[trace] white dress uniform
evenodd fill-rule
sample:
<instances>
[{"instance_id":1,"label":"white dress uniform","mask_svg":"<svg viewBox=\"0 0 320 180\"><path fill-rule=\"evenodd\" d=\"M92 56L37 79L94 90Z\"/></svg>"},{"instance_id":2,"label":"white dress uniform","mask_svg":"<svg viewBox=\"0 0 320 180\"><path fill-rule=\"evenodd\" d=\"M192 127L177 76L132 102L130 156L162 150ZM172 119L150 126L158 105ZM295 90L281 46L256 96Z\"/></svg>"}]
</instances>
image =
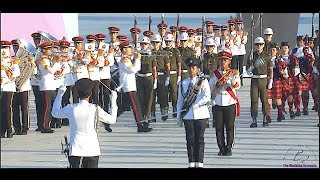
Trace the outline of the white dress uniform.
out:
<instances>
[{"instance_id":1,"label":"white dress uniform","mask_svg":"<svg viewBox=\"0 0 320 180\"><path fill-rule=\"evenodd\" d=\"M210 87L207 79L203 79L200 90L195 101L192 106L196 105L195 104L199 105L199 108L195 109L191 106L190 109L187 113L183 118L184 120L203 119L209 118L210 116L209 110L207 104L210 100L211 98ZM191 80L190 77L183 80L180 87L180 84L178 87L177 114L177 119L180 119L180 116L183 104L184 99L181 92L181 86L183 86L183 94L187 93L190 81L192 82L193 86L198 82L199 77L195 76Z\"/></svg>"},{"instance_id":2,"label":"white dress uniform","mask_svg":"<svg viewBox=\"0 0 320 180\"><path fill-rule=\"evenodd\" d=\"M30 84L31 82L31 86L39 86L40 80L41 77L40 77L38 73L40 72L38 68L38 67L37 65L34 69L34 71L31 77ZM35 62L39 62L40 58L41 60L42 54L40 50L40 48L39 47L35 57ZM36 76L37 75L39 76Z\"/></svg>"},{"instance_id":3,"label":"white dress uniform","mask_svg":"<svg viewBox=\"0 0 320 180\"><path fill-rule=\"evenodd\" d=\"M232 50L234 45L233 41L229 39L231 38L228 36L227 35L225 40L220 39L220 42L221 46L222 47L218 48L218 52L219 52L225 49L226 47L226 43L229 42L230 44L230 45L228 49Z\"/></svg>"},{"instance_id":4,"label":"white dress uniform","mask_svg":"<svg viewBox=\"0 0 320 180\"><path fill-rule=\"evenodd\" d=\"M6 74L5 70L1 70L1 76L2 82L1 87L2 91L7 92L16 92L16 88L15 81L13 81L9 80L9 78ZM13 64L12 61L11 57L4 57L6 58L0 57L2 58L1 60L3 64L12 70L12 74L11 78L14 78L20 76L20 69L18 64Z\"/></svg>"},{"instance_id":5,"label":"white dress uniform","mask_svg":"<svg viewBox=\"0 0 320 180\"><path fill-rule=\"evenodd\" d=\"M43 56L41 60L39 62L39 66L38 66L41 73L41 77L39 85L39 90L41 91L52 90L56 90L55 78L54 73L61 68L61 67L60 63L54 63L52 66L50 61L47 56Z\"/></svg>"},{"instance_id":6,"label":"white dress uniform","mask_svg":"<svg viewBox=\"0 0 320 180\"><path fill-rule=\"evenodd\" d=\"M237 35L237 33L235 37L236 39L236 40L232 49L231 50L233 56L236 55L245 55L246 53L245 44L246 46L247 40L247 36L245 35ZM243 34L244 32L242 29L241 33ZM242 36L242 40L241 37Z\"/></svg>"},{"instance_id":7,"label":"white dress uniform","mask_svg":"<svg viewBox=\"0 0 320 180\"><path fill-rule=\"evenodd\" d=\"M99 67L97 66L96 66L89 64L88 66L88 70L89 78L94 81L99 81L100 79ZM92 58L95 58L96 60L97 56L98 55L94 55L96 51L91 53L93 53L93 55L89 57L89 56L86 58L90 59L90 63L92 60Z\"/></svg>"},{"instance_id":8,"label":"white dress uniform","mask_svg":"<svg viewBox=\"0 0 320 180\"><path fill-rule=\"evenodd\" d=\"M133 91L137 91L136 82L136 78L135 76L137 72L141 70L141 60L139 59L135 59L133 64L131 60L131 59L123 57L121 61L119 63L120 84L120 85L125 93L128 92Z\"/></svg>"},{"instance_id":9,"label":"white dress uniform","mask_svg":"<svg viewBox=\"0 0 320 180\"><path fill-rule=\"evenodd\" d=\"M110 67L112 67L114 64L114 58L113 54L109 54L108 56L104 55L105 56L97 56L98 64L99 69L100 79L109 79L111 78ZM109 62L109 64L105 66L105 60L108 60Z\"/></svg>"},{"instance_id":10,"label":"white dress uniform","mask_svg":"<svg viewBox=\"0 0 320 180\"><path fill-rule=\"evenodd\" d=\"M82 60L80 60L77 58L78 54L76 51L73 56L73 65L72 63L73 71L73 78L75 82L80 79L85 78L89 78L89 72L88 74L87 64L89 64L89 59L84 57ZM80 61L84 61L85 64L82 64L84 63ZM83 50L82 53L84 53Z\"/></svg>"},{"instance_id":11,"label":"white dress uniform","mask_svg":"<svg viewBox=\"0 0 320 180\"><path fill-rule=\"evenodd\" d=\"M64 85L68 86L72 86L76 83L75 82L73 78L73 75L71 70L73 62L72 59L72 55L73 54L69 53L68 61L66 62L62 62L62 66L64 69L63 73L65 74L63 82Z\"/></svg>"},{"instance_id":12,"label":"white dress uniform","mask_svg":"<svg viewBox=\"0 0 320 180\"><path fill-rule=\"evenodd\" d=\"M53 105L53 108L51 113L53 117L58 118L65 118L69 119L70 133L70 143L69 156L77 156L86 157L97 156L101 155L100 147L99 144L96 130L95 129L96 121L95 116L97 108L98 112L99 121L110 124L114 124L116 122L117 112L117 108L116 103L111 105L111 115L107 113L102 109L98 105L98 108L94 105L85 100L80 100L79 103L74 104L70 104L66 106L61 109L62 94L58 93Z\"/></svg>"},{"instance_id":13,"label":"white dress uniform","mask_svg":"<svg viewBox=\"0 0 320 180\"><path fill-rule=\"evenodd\" d=\"M213 53L217 54L218 52L218 48L220 44L220 38L222 38L218 36L214 36L213 39L215 41L216 45L214 48Z\"/></svg>"},{"instance_id":14,"label":"white dress uniform","mask_svg":"<svg viewBox=\"0 0 320 180\"><path fill-rule=\"evenodd\" d=\"M233 98L231 96L226 90L226 87L222 87L216 96L214 100L213 104L220 106L229 106L237 103L237 101ZM235 95L236 95L236 93L235 89L238 89L240 88L240 79L239 75L235 76L234 74L231 74L229 79L227 82L227 83L231 88ZM218 78L214 75L210 80L209 82L211 90L212 92L215 87L218 80ZM235 88L231 85L231 80L234 79L235 79L239 86L238 86ZM225 71L223 71L223 73L220 67L218 70L222 76L227 72Z\"/></svg>"}]
</instances>

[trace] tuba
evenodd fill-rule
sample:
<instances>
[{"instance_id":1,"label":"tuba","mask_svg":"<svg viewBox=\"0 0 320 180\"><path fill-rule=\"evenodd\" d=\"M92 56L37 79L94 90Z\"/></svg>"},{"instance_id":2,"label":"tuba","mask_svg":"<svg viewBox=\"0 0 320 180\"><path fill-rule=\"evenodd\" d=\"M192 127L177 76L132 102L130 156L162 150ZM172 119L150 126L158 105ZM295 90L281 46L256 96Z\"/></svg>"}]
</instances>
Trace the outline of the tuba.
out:
<instances>
[{"instance_id":1,"label":"tuba","mask_svg":"<svg viewBox=\"0 0 320 180\"><path fill-rule=\"evenodd\" d=\"M41 31L38 32L41 34L40 40L40 44L42 44L44 42L50 40L48 41L54 42L52 41L57 41L59 40L48 33Z\"/></svg>"},{"instance_id":2,"label":"tuba","mask_svg":"<svg viewBox=\"0 0 320 180\"><path fill-rule=\"evenodd\" d=\"M19 58L20 59L19 66L20 72L20 76L16 77L16 81L15 81L17 90L20 90L23 84L30 78L33 73L35 67L34 58L37 52L37 49L30 43L23 39L18 39L19 47L19 48L15 56L15 58Z\"/></svg>"}]
</instances>

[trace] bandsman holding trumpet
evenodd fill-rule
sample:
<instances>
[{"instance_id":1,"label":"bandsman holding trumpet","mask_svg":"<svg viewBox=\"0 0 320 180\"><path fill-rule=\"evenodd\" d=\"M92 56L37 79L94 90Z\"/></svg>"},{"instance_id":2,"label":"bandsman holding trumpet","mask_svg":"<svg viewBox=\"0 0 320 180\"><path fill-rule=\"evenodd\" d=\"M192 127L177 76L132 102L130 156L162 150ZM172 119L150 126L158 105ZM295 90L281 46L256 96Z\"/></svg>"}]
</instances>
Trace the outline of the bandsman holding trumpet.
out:
<instances>
[{"instance_id":1,"label":"bandsman holding trumpet","mask_svg":"<svg viewBox=\"0 0 320 180\"><path fill-rule=\"evenodd\" d=\"M220 68L214 71L214 75L209 82L212 92L211 97L214 105L213 108L213 113L215 118L216 136L218 146L220 150L218 154L220 156L231 156L234 143L235 130L234 127L235 117L240 115L240 104L235 90L240 88L240 80L239 71L236 69L231 69L230 64L232 57L231 51L227 49L219 52L218 57L220 61ZM225 136L224 129L226 129L226 139Z\"/></svg>"},{"instance_id":2,"label":"bandsman holding trumpet","mask_svg":"<svg viewBox=\"0 0 320 180\"><path fill-rule=\"evenodd\" d=\"M1 41L1 82L0 80L1 86L1 138L4 138L6 133L7 133L7 138L11 138L13 137L12 126L12 104L14 92L16 92L15 78L19 76L20 76L19 61L19 59L10 57L10 46L13 44L9 41Z\"/></svg>"}]
</instances>

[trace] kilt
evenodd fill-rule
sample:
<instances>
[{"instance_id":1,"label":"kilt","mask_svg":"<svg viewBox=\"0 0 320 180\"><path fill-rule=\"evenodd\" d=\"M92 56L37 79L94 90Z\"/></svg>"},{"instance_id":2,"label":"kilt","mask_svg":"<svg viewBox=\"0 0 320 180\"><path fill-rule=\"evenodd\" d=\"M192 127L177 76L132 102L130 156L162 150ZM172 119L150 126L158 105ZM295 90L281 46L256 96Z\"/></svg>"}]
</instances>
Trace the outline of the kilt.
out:
<instances>
[{"instance_id":1,"label":"kilt","mask_svg":"<svg viewBox=\"0 0 320 180\"><path fill-rule=\"evenodd\" d=\"M303 84L298 81L297 84L298 82L298 88L297 86L298 90L305 91L309 90L310 84L311 83L306 82ZM306 78L308 79L309 82L311 80L310 76L310 72L309 74L306 74Z\"/></svg>"},{"instance_id":2,"label":"kilt","mask_svg":"<svg viewBox=\"0 0 320 180\"><path fill-rule=\"evenodd\" d=\"M268 99L278 99L282 98L283 88L283 82L282 84L281 80L276 80L278 81L273 82L272 87L271 89L268 89Z\"/></svg>"},{"instance_id":3,"label":"kilt","mask_svg":"<svg viewBox=\"0 0 320 180\"><path fill-rule=\"evenodd\" d=\"M311 76L311 80L309 85L309 89L312 90L313 89L317 89L319 85L319 79L318 81L319 75L312 72Z\"/></svg>"},{"instance_id":4,"label":"kilt","mask_svg":"<svg viewBox=\"0 0 320 180\"><path fill-rule=\"evenodd\" d=\"M295 90L295 84L297 83L294 82L294 78L293 77L289 77L289 85L287 85L287 88L285 88L288 95L292 95L293 93L294 88Z\"/></svg>"}]
</instances>

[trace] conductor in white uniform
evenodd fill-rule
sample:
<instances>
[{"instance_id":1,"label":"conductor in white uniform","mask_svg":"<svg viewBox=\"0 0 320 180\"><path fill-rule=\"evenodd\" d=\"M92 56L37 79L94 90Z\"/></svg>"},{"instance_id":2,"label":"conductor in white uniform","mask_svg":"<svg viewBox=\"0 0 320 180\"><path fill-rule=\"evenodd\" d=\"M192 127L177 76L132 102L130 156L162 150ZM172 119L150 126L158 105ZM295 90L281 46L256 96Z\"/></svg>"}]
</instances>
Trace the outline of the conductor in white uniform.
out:
<instances>
[{"instance_id":1,"label":"conductor in white uniform","mask_svg":"<svg viewBox=\"0 0 320 180\"><path fill-rule=\"evenodd\" d=\"M61 109L61 105L62 97L66 90L65 86L61 86L58 91L53 107L52 112L52 116L58 118L69 118L70 133L69 158L70 168L78 168L83 166L85 168L97 168L98 166L99 157L101 153L97 135L97 130L99 126L98 120L105 123L112 124L116 123L117 112L118 108L116 103L117 95L116 91L112 91L110 96L111 102L111 113L109 114L100 107L96 105L89 103L89 99L92 94L93 80L86 78L82 78L75 83L75 87L79 95L80 100L79 103L70 104L62 108Z\"/></svg>"}]
</instances>

